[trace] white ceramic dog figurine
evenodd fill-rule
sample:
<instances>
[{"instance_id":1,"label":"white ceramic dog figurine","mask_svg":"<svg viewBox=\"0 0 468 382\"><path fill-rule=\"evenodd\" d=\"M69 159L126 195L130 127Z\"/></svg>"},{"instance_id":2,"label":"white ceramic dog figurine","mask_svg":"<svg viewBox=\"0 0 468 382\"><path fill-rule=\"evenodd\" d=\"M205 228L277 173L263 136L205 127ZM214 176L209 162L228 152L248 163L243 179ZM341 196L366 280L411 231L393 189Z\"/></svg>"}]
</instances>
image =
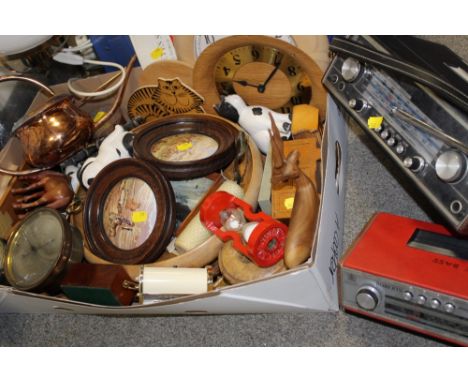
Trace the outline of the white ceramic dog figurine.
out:
<instances>
[{"instance_id":1,"label":"white ceramic dog figurine","mask_svg":"<svg viewBox=\"0 0 468 382\"><path fill-rule=\"evenodd\" d=\"M89 157L84 162L78 173L78 178L82 186L86 189L88 189L94 179L101 170L107 165L116 160L131 157L133 150L132 144L133 142L133 134L124 129L121 125L116 125L114 131L105 138L100 145L98 153L96 157Z\"/></svg>"},{"instance_id":2,"label":"white ceramic dog figurine","mask_svg":"<svg viewBox=\"0 0 468 382\"><path fill-rule=\"evenodd\" d=\"M239 95L233 94L226 96L222 96L219 104L215 105L215 109L221 116L239 124L242 128L248 132L262 153L266 154L270 145L270 138L269 131L271 127L271 121L269 115L270 112L280 132L281 137L289 138L291 134L291 116L288 114L277 113L263 106L248 106Z\"/></svg>"}]
</instances>

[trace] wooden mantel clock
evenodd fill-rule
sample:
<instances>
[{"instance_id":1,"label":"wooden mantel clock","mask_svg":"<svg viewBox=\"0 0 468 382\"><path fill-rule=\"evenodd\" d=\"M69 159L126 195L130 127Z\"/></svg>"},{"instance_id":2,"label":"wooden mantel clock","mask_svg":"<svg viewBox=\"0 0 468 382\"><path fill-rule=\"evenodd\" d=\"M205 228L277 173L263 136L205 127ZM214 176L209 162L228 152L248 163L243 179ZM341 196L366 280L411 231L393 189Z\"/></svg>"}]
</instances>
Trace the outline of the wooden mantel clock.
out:
<instances>
[{"instance_id":1,"label":"wooden mantel clock","mask_svg":"<svg viewBox=\"0 0 468 382\"><path fill-rule=\"evenodd\" d=\"M204 50L196 61L193 74L193 88L205 98L204 109L210 113L215 113L213 106L220 102L220 96L236 93L240 96L250 105L261 105L282 113L291 112L293 106L299 104L311 104L319 108L321 120L324 119L326 111L326 93L321 83L323 72L310 56L298 48L284 41L267 36L258 36L235 36L227 37L213 43Z\"/></svg>"}]
</instances>

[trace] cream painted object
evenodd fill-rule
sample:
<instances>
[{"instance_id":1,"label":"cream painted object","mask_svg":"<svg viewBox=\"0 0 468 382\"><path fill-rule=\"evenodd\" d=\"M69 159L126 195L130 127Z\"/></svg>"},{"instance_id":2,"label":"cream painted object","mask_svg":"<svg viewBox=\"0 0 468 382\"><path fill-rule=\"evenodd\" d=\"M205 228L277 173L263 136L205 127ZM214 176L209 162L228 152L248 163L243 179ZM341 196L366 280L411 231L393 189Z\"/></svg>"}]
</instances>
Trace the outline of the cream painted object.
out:
<instances>
[{"instance_id":1,"label":"cream painted object","mask_svg":"<svg viewBox=\"0 0 468 382\"><path fill-rule=\"evenodd\" d=\"M178 296L204 293L208 291L209 276L206 268L163 268L159 267L143 266L140 278L140 301L144 304L146 304L171 297Z\"/></svg>"},{"instance_id":2,"label":"cream painted object","mask_svg":"<svg viewBox=\"0 0 468 382\"><path fill-rule=\"evenodd\" d=\"M208 230L200 220L200 213L197 213L177 238L176 237L175 244L176 250L180 253L186 252L196 247L204 242L211 236L213 235L211 231ZM236 183L227 179L219 188L217 191L224 191L242 199L244 195L243 189Z\"/></svg>"}]
</instances>

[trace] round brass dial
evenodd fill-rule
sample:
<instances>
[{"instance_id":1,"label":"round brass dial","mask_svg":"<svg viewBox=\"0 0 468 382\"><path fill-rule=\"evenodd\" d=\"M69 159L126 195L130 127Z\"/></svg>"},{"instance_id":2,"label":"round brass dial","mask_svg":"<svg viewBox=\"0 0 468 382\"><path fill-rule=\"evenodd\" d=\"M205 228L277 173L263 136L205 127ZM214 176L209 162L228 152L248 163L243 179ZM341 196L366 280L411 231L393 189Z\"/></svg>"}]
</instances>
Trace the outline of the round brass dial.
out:
<instances>
[{"instance_id":1,"label":"round brass dial","mask_svg":"<svg viewBox=\"0 0 468 382\"><path fill-rule=\"evenodd\" d=\"M63 215L51 208L43 207L28 213L24 219L19 222L13 227L8 242L4 262L5 276L9 284L17 289L27 291L47 291L52 294L58 292L59 282L64 275L69 264L81 262L83 255L83 244L80 232L74 227L70 225Z\"/></svg>"},{"instance_id":2,"label":"round brass dial","mask_svg":"<svg viewBox=\"0 0 468 382\"><path fill-rule=\"evenodd\" d=\"M266 36L231 36L215 42L204 50L196 62L194 69L194 87L205 99L205 111L214 113L213 106L220 101L220 96L235 93L239 95L250 105L261 105L283 113L291 112L293 106L299 104L312 104L319 108L322 120L326 111L326 94L321 83L322 71L309 55L297 48L283 41Z\"/></svg>"}]
</instances>

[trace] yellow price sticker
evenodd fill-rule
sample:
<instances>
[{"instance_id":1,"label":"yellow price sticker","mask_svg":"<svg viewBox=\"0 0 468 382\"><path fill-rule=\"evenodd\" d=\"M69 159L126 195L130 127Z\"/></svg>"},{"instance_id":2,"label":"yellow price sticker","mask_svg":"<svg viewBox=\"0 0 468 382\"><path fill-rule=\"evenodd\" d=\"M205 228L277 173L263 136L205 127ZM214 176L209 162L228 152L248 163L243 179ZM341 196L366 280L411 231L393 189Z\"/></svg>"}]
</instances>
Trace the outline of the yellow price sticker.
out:
<instances>
[{"instance_id":1,"label":"yellow price sticker","mask_svg":"<svg viewBox=\"0 0 468 382\"><path fill-rule=\"evenodd\" d=\"M155 49L150 53L151 58L154 60L156 60L160 58L164 55L164 49L161 47L159 47Z\"/></svg>"},{"instance_id":2,"label":"yellow price sticker","mask_svg":"<svg viewBox=\"0 0 468 382\"><path fill-rule=\"evenodd\" d=\"M145 211L133 211L132 214L132 222L137 223L139 223L146 222L148 218L147 212Z\"/></svg>"},{"instance_id":3,"label":"yellow price sticker","mask_svg":"<svg viewBox=\"0 0 468 382\"><path fill-rule=\"evenodd\" d=\"M383 121L383 117L381 116L372 116L368 118L368 127L371 129L376 129L380 127Z\"/></svg>"},{"instance_id":4,"label":"yellow price sticker","mask_svg":"<svg viewBox=\"0 0 468 382\"><path fill-rule=\"evenodd\" d=\"M93 123L94 121L95 123L102 119L106 114L106 112L102 111L100 111L96 113L93 119Z\"/></svg>"},{"instance_id":5,"label":"yellow price sticker","mask_svg":"<svg viewBox=\"0 0 468 382\"><path fill-rule=\"evenodd\" d=\"M289 197L284 200L284 206L287 208L285 209L291 210L293 208L294 202L294 197Z\"/></svg>"},{"instance_id":6,"label":"yellow price sticker","mask_svg":"<svg viewBox=\"0 0 468 382\"><path fill-rule=\"evenodd\" d=\"M193 146L191 142L184 142L186 143L182 143L176 146L178 151L185 151L189 149Z\"/></svg>"}]
</instances>

